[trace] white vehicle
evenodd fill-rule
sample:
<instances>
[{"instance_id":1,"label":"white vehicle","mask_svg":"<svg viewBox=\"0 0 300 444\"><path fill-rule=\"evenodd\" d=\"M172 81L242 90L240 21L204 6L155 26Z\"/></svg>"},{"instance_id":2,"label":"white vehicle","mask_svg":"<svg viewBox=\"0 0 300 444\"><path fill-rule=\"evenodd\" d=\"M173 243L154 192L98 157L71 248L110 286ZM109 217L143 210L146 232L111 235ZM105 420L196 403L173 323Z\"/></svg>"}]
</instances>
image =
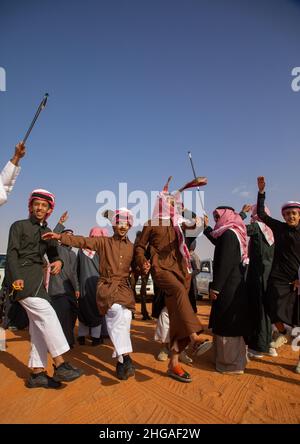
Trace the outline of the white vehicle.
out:
<instances>
[{"instance_id":1,"label":"white vehicle","mask_svg":"<svg viewBox=\"0 0 300 444\"><path fill-rule=\"evenodd\" d=\"M154 286L152 278L150 274L149 276L146 288L146 295L149 296L153 296L154 294ZM136 291L136 295L139 296L140 294L142 281L141 283L141 276L139 276L138 280L137 280L135 289Z\"/></svg>"},{"instance_id":2,"label":"white vehicle","mask_svg":"<svg viewBox=\"0 0 300 444\"><path fill-rule=\"evenodd\" d=\"M0 254L0 288L1 290L3 279L4 279L5 269L6 258L6 254Z\"/></svg>"},{"instance_id":3,"label":"white vehicle","mask_svg":"<svg viewBox=\"0 0 300 444\"><path fill-rule=\"evenodd\" d=\"M200 298L204 295L209 295L209 285L213 280L213 260L211 259L205 259L201 261L200 268L200 273L196 276L197 286L197 290L199 296L200 294Z\"/></svg>"}]
</instances>

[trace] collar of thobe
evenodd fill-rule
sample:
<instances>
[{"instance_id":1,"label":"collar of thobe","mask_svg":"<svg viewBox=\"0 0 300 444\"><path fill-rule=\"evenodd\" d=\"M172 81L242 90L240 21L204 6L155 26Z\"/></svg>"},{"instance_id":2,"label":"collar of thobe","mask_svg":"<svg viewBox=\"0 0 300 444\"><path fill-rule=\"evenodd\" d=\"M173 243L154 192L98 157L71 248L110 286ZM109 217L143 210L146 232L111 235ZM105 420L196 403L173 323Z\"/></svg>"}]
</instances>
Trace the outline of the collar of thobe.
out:
<instances>
[{"instance_id":1,"label":"collar of thobe","mask_svg":"<svg viewBox=\"0 0 300 444\"><path fill-rule=\"evenodd\" d=\"M128 236L123 237L125 238L121 238L117 235L115 235L112 237L116 240L128 242L129 241Z\"/></svg>"},{"instance_id":2,"label":"collar of thobe","mask_svg":"<svg viewBox=\"0 0 300 444\"><path fill-rule=\"evenodd\" d=\"M300 231L300 223L296 226L298 227L290 227L292 231Z\"/></svg>"},{"instance_id":3,"label":"collar of thobe","mask_svg":"<svg viewBox=\"0 0 300 444\"><path fill-rule=\"evenodd\" d=\"M290 226L285 222L282 222L287 225L288 230L291 232L300 231L300 222L296 227L292 226L292 227Z\"/></svg>"},{"instance_id":4,"label":"collar of thobe","mask_svg":"<svg viewBox=\"0 0 300 444\"><path fill-rule=\"evenodd\" d=\"M41 225L39 226L45 227L47 226L47 222L45 221L44 221L41 223L35 216L31 215L29 219L30 219L31 223L34 224Z\"/></svg>"}]
</instances>

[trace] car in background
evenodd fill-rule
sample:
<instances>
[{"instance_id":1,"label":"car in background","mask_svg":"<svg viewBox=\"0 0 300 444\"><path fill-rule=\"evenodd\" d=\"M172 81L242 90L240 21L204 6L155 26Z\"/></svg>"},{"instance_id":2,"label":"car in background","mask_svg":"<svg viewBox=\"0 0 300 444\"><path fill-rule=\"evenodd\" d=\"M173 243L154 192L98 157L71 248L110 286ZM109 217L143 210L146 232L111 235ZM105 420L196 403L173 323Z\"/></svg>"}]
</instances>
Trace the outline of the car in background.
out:
<instances>
[{"instance_id":1,"label":"car in background","mask_svg":"<svg viewBox=\"0 0 300 444\"><path fill-rule=\"evenodd\" d=\"M151 295L151 298L154 294L154 285L153 280L151 275L150 273L148 280L146 288L146 295L150 297ZM135 288L136 294L139 298L140 295L142 281L141 283L141 276L139 276L138 280L137 280Z\"/></svg>"},{"instance_id":2,"label":"car in background","mask_svg":"<svg viewBox=\"0 0 300 444\"><path fill-rule=\"evenodd\" d=\"M197 289L199 299L202 299L204 295L207 296L209 295L209 286L210 284L213 280L213 260L208 258L201 261L200 266L200 272L196 275Z\"/></svg>"},{"instance_id":3,"label":"car in background","mask_svg":"<svg viewBox=\"0 0 300 444\"><path fill-rule=\"evenodd\" d=\"M6 254L0 254L0 289L1 289L4 277L5 271L6 258Z\"/></svg>"}]
</instances>

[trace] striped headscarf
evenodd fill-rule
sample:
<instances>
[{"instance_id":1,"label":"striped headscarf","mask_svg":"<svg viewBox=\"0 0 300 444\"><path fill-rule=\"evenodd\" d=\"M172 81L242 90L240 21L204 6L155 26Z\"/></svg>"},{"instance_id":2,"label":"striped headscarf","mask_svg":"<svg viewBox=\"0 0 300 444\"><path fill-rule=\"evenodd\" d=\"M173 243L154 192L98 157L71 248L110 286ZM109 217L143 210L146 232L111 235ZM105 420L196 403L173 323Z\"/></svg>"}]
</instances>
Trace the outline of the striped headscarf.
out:
<instances>
[{"instance_id":1,"label":"striped headscarf","mask_svg":"<svg viewBox=\"0 0 300 444\"><path fill-rule=\"evenodd\" d=\"M290 209L298 209L300 212L300 202L294 201L289 201L282 205L281 211L282 213L283 214L285 210Z\"/></svg>"},{"instance_id":2,"label":"striped headscarf","mask_svg":"<svg viewBox=\"0 0 300 444\"><path fill-rule=\"evenodd\" d=\"M217 207L214 213L218 215L219 217L212 232L210 233L212 237L217 238L221 236L224 232L230 229L235 233L238 239L240 246L242 263L246 265L249 261L248 255L247 234L247 230L245 225L242 220L241 216L231 207Z\"/></svg>"},{"instance_id":3,"label":"striped headscarf","mask_svg":"<svg viewBox=\"0 0 300 444\"><path fill-rule=\"evenodd\" d=\"M117 225L120 222L127 222L130 227L132 227L134 222L133 217L133 215L131 211L124 207L121 208L114 211L111 218L111 222L113 226Z\"/></svg>"},{"instance_id":4,"label":"striped headscarf","mask_svg":"<svg viewBox=\"0 0 300 444\"><path fill-rule=\"evenodd\" d=\"M55 195L52 193L44 189L36 189L31 192L28 203L29 214L33 213L32 212L32 203L35 199L45 201L49 204L50 210L51 211L47 214L46 219L51 215L55 206Z\"/></svg>"}]
</instances>

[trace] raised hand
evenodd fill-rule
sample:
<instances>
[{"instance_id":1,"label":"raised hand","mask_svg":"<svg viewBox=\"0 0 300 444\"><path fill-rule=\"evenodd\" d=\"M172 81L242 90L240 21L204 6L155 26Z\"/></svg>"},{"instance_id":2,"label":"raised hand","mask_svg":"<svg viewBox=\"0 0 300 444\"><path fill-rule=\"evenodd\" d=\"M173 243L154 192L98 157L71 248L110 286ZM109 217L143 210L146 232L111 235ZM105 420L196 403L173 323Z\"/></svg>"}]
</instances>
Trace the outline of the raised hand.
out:
<instances>
[{"instance_id":1,"label":"raised hand","mask_svg":"<svg viewBox=\"0 0 300 444\"><path fill-rule=\"evenodd\" d=\"M16 157L20 158L24 157L26 152L26 148L24 142L20 142L16 145L15 150L15 156L18 156Z\"/></svg>"},{"instance_id":2,"label":"raised hand","mask_svg":"<svg viewBox=\"0 0 300 444\"><path fill-rule=\"evenodd\" d=\"M59 223L63 225L68 219L69 218L68 211L65 211L61 216L59 220Z\"/></svg>"},{"instance_id":3,"label":"raised hand","mask_svg":"<svg viewBox=\"0 0 300 444\"><path fill-rule=\"evenodd\" d=\"M264 176L259 176L257 179L257 181L259 193L264 193L265 189L265 180Z\"/></svg>"},{"instance_id":4,"label":"raised hand","mask_svg":"<svg viewBox=\"0 0 300 444\"><path fill-rule=\"evenodd\" d=\"M16 166L18 166L19 162L20 159L25 156L26 150L25 144L23 142L19 142L16 146L15 148L15 152L11 160L12 163Z\"/></svg>"},{"instance_id":5,"label":"raised hand","mask_svg":"<svg viewBox=\"0 0 300 444\"><path fill-rule=\"evenodd\" d=\"M241 212L247 213L250 212L250 211L252 207L252 205L248 204L244 204L246 205L243 205Z\"/></svg>"}]
</instances>

